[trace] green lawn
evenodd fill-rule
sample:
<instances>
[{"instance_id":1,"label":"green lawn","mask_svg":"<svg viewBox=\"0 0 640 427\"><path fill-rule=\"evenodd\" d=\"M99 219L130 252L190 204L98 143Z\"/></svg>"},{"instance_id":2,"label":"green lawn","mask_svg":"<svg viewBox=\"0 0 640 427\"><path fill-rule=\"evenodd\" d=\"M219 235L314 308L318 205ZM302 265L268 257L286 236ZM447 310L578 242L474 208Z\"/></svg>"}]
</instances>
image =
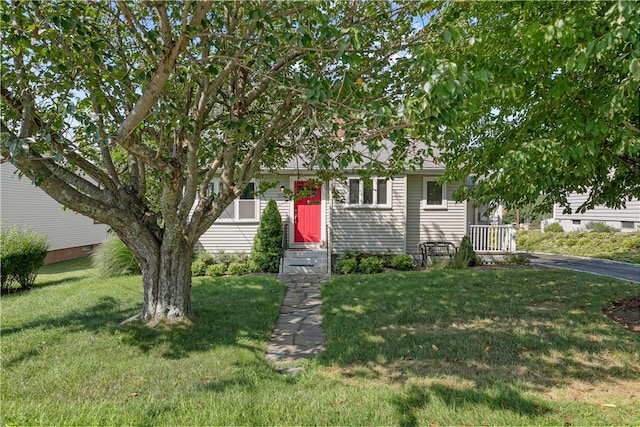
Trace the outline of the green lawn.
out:
<instances>
[{"instance_id":1,"label":"green lawn","mask_svg":"<svg viewBox=\"0 0 640 427\"><path fill-rule=\"evenodd\" d=\"M517 247L519 251L539 252L600 258L640 264L640 233L618 232L609 233L589 232L554 232L543 233L536 231L518 231L517 236Z\"/></svg>"},{"instance_id":2,"label":"green lawn","mask_svg":"<svg viewBox=\"0 0 640 427\"><path fill-rule=\"evenodd\" d=\"M137 323L119 324L138 310L142 297L140 278L95 279L90 270L63 271L49 266L31 292L2 296L0 349L2 364L1 414L4 425L433 425L566 425L636 424L640 416L640 335L622 329L603 315L600 308L608 301L638 295L638 287L618 280L563 271L537 270L502 270L436 271L336 277L323 288L323 310L328 349L318 358L297 363L305 369L301 376L280 375L263 357L285 288L270 277L204 278L194 280L193 299L198 318L194 324L150 329Z\"/></svg>"}]
</instances>

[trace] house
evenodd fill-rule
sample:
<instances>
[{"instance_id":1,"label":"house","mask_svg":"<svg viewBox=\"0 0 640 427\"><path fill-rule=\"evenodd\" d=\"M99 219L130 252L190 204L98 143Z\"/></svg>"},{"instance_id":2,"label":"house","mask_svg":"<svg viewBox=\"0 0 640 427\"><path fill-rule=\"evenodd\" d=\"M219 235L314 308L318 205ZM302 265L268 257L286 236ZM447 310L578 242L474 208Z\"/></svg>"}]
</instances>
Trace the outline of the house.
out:
<instances>
[{"instance_id":1,"label":"house","mask_svg":"<svg viewBox=\"0 0 640 427\"><path fill-rule=\"evenodd\" d=\"M104 241L107 234L108 226L101 224L96 224L94 220L66 209L36 186L26 176L20 179L14 166L7 161L0 165L1 176L0 187L0 219L4 225L12 226L17 225L27 227L38 233L48 236L50 244L49 252L44 263L50 263L89 255L95 247Z\"/></svg>"},{"instance_id":2,"label":"house","mask_svg":"<svg viewBox=\"0 0 640 427\"><path fill-rule=\"evenodd\" d=\"M210 229L200 237L199 246L207 251L250 252L258 227L261 213L270 198L276 201L284 224L285 244L289 249L285 258L305 258L291 261L291 265L327 264L338 255L348 250L398 254L419 254L418 244L425 241L448 241L457 246L473 225L488 222L471 202L455 202L452 195L463 183L440 184L437 180L444 172L444 166L430 161L421 170L407 171L390 179L375 176L364 180L354 170L344 178L318 182L313 171L299 169L293 164L273 175L262 177L272 188L259 196L252 193L259 182L251 182L240 197L236 199ZM305 192L303 197L295 201L286 197L287 189L296 194ZM321 260L308 260L310 253L318 253Z\"/></svg>"},{"instance_id":3,"label":"house","mask_svg":"<svg viewBox=\"0 0 640 427\"><path fill-rule=\"evenodd\" d=\"M565 231L574 231L585 230L588 223L593 222L601 222L624 232L635 232L640 231L640 200L636 199L632 199L626 203L626 208L622 209L615 209L602 206L597 206L581 214L574 211L586 201L588 196L585 194L572 193L567 199L572 210L572 214L567 214L563 213L564 208L557 204L553 207L553 218L545 223L550 223L555 222L560 223Z\"/></svg>"}]
</instances>

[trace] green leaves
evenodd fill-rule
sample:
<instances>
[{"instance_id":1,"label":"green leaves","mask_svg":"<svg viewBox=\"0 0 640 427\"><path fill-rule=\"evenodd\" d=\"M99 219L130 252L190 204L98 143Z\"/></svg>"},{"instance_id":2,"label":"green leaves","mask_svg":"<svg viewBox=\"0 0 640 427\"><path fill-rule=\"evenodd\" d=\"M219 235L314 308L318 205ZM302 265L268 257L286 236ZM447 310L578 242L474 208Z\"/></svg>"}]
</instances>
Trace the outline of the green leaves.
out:
<instances>
[{"instance_id":1,"label":"green leaves","mask_svg":"<svg viewBox=\"0 0 640 427\"><path fill-rule=\"evenodd\" d=\"M435 115L444 120L448 117L441 111L455 111L455 119L447 121L446 138L436 139L448 167L446 175L449 180L461 181L470 174L484 177L470 196L481 202L499 199L508 204L533 200L542 193L547 204L563 201L566 194L573 191L589 192L588 203L616 205L622 200L640 196L640 166L637 155L640 138L638 113L640 72L640 7L635 2L591 2L586 4L556 3L489 3L475 4L473 8L445 7L429 29L442 32L443 36L430 45L439 64L457 63L457 71L428 68L433 61L424 54L415 59L425 61L422 84L426 99L420 93L405 104L413 120L428 123ZM456 85L456 76L467 75L469 79L460 86ZM422 140L430 134L429 127L421 125ZM444 31L462 35L458 41L455 37L444 37ZM483 42L473 44L462 42L473 38ZM434 95L445 103L432 99Z\"/></svg>"}]
</instances>

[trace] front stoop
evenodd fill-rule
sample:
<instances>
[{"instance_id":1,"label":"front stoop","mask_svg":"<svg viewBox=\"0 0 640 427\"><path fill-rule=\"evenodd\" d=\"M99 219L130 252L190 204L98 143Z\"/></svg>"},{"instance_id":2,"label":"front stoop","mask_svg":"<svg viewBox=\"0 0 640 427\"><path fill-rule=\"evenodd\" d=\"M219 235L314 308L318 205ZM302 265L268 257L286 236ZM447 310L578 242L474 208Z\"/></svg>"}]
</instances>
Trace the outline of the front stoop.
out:
<instances>
[{"instance_id":1,"label":"front stoop","mask_svg":"<svg viewBox=\"0 0 640 427\"><path fill-rule=\"evenodd\" d=\"M281 265L280 275L293 275L298 274L305 275L329 275L328 266L328 255L326 250L315 250L311 249L305 250L295 249L285 250Z\"/></svg>"}]
</instances>

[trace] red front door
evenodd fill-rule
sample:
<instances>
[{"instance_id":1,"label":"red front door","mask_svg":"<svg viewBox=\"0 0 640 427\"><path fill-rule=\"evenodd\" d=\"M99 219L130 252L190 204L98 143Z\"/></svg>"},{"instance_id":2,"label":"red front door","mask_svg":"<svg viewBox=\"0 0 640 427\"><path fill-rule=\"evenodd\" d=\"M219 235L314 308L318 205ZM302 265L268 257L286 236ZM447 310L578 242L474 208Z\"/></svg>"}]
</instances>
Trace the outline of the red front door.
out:
<instances>
[{"instance_id":1,"label":"red front door","mask_svg":"<svg viewBox=\"0 0 640 427\"><path fill-rule=\"evenodd\" d=\"M294 186L296 195L303 193L303 196L294 202L294 242L320 242L321 238L321 186L318 182L310 181L295 181Z\"/></svg>"}]
</instances>

